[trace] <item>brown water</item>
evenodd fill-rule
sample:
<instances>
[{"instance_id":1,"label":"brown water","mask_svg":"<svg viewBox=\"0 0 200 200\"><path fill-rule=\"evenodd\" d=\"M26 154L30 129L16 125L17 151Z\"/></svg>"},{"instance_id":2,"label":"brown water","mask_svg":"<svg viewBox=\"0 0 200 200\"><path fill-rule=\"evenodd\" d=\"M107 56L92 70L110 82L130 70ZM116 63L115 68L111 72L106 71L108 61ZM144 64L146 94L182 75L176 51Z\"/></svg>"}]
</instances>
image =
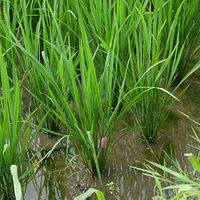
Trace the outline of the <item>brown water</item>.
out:
<instances>
[{"instance_id":1,"label":"brown water","mask_svg":"<svg viewBox=\"0 0 200 200\"><path fill-rule=\"evenodd\" d=\"M192 167L184 156L184 153L188 153L192 152L195 156L199 152L188 145L196 145L196 142L189 136L193 134L190 126L196 126L187 118L178 112L177 109L185 113L195 120L199 122L200 114L200 109L199 105L200 99L200 92L199 76L194 75L192 84L185 95L181 97L181 101L174 106L167 121L162 129L160 133L166 132L161 138L151 145L154 155L150 150L147 144L143 144L134 132L127 135L114 146L109 155L105 168L102 172L103 187L101 185L97 176L91 177L90 173L82 165L76 165L73 167L65 169L65 141L63 141L51 155L51 156L43 161L37 171L33 175L27 184L23 187L25 200L51 200L55 199L70 200L82 193L78 185L81 184L87 188L93 187L99 189L104 193L106 200L113 200L117 199L124 200L150 200L155 193L155 183L154 179L144 176L142 173L131 168L128 166L137 166L142 167L142 163L146 159L151 160L155 160L154 153L161 163L163 162L164 156L162 148L170 154L170 146L172 147L174 158L178 160L182 168L187 167L187 169L192 170ZM49 143L45 150L50 149L57 140L57 137L47 138L45 134L40 133L32 145L30 152L35 151ZM114 182L115 190L115 196L109 192L109 188L105 185L110 182ZM125 127L121 122L116 128L114 134L120 131ZM71 143L70 146L70 154L72 157L76 153ZM131 117L127 114L123 119L131 124ZM44 151L41 156L44 156L46 152Z\"/></svg>"}]
</instances>

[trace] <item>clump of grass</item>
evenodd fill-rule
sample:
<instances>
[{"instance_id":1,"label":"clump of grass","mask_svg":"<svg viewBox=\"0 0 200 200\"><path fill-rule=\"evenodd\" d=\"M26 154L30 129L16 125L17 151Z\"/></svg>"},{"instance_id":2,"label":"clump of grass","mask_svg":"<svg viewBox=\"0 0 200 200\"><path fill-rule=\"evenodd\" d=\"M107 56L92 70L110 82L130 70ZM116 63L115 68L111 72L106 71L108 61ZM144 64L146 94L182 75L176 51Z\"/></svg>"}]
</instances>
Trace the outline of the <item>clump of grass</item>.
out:
<instances>
[{"instance_id":1,"label":"clump of grass","mask_svg":"<svg viewBox=\"0 0 200 200\"><path fill-rule=\"evenodd\" d=\"M109 60L109 56L113 57L112 53L108 54L107 60L105 64L105 70L101 77L97 78L91 53L89 50L87 45L85 45L86 51L82 50L84 46L80 45L79 53L80 59L80 72L81 82L76 72L76 68L74 68L73 62L71 57L70 46L69 47L67 55L62 53L58 67L59 79L61 86L60 88L54 81L52 77L49 81L54 88L54 94L46 84L45 87L49 93L49 97L56 107L57 112L49 108L48 105L43 105L49 110L66 126L70 133L70 136L76 145L79 153L81 155L82 161L91 172L92 174L97 170L100 177L100 171L104 166L111 147L116 141L112 136L113 129L122 117L128 107L122 109L121 113L117 113L119 105L114 110L111 103L114 96L113 87L115 78L112 64L112 60ZM68 87L73 100L69 100L66 91L66 87ZM102 148L102 139L107 137L106 145ZM38 101L42 102L38 98ZM71 105L73 102L73 108ZM121 97L119 97L120 102Z\"/></svg>"},{"instance_id":2,"label":"clump of grass","mask_svg":"<svg viewBox=\"0 0 200 200\"><path fill-rule=\"evenodd\" d=\"M144 165L146 169L136 168L138 167L132 167L132 168L140 170L146 175L155 179L156 185L157 186L156 191L157 189L156 194L153 198L154 199L166 199L166 198L171 200L180 199L198 199L200 198L200 194L199 190L200 186L199 183L198 174L200 171L200 169L199 154L197 159L192 153L188 153L184 155L187 156L190 163L191 163L193 171L188 171L188 169L182 169L177 159L175 160L167 154L166 153L166 157L172 162L173 169L172 167L168 167L165 165L166 161L164 162L165 164L163 165L153 162L149 161L145 164ZM192 129L193 131L195 136L191 136L199 143L200 141L199 137L193 128ZM166 197L165 192L167 190L171 191L170 193L170 197ZM160 170L163 171L159 173L158 171L154 169L155 167ZM162 182L163 183L167 184L169 186L163 186ZM196 148L198 147L193 147Z\"/></svg>"},{"instance_id":3,"label":"clump of grass","mask_svg":"<svg viewBox=\"0 0 200 200\"><path fill-rule=\"evenodd\" d=\"M13 42L12 34L15 33L16 37L18 37L19 32L17 20L14 18L17 18L18 10L18 5L17 1L9 2L11 1L2 1L0 7L1 14L0 17L0 26L1 44L2 52L4 56L5 61L7 68L8 74L11 78L12 76L12 67L15 67L17 70L17 67L19 63L20 62L16 60L18 53L14 47ZM13 60L15 60L15 63L13 63ZM15 7L17 9L12 9Z\"/></svg>"},{"instance_id":4,"label":"clump of grass","mask_svg":"<svg viewBox=\"0 0 200 200\"><path fill-rule=\"evenodd\" d=\"M27 170L28 163L22 170L22 162L31 143L40 128L39 126L34 134L31 139L29 138L30 130L30 121L31 113L29 113L29 117L24 121L22 119L21 104L21 100L19 84L16 69L12 66L12 77L8 76L7 68L5 62L2 51L0 47L0 60L1 78L1 82L0 80L2 92L0 96L0 110L1 108L0 117L0 194L2 199L14 199L14 192L12 176L10 168L13 164L18 166L18 173L20 174L20 178L24 177L26 174L30 173L33 168L29 170ZM19 137L23 134L24 136L23 142L20 150L18 146ZM44 121L42 119L41 123ZM25 131L26 125L27 127Z\"/></svg>"},{"instance_id":5,"label":"clump of grass","mask_svg":"<svg viewBox=\"0 0 200 200\"><path fill-rule=\"evenodd\" d=\"M180 29L178 32L173 33L173 38L171 38L171 33L167 35L167 40L171 48L161 61L160 57L165 50L162 46L162 33L165 32L165 21L163 24L163 11L164 1L154 1L154 8L153 12L151 3L147 4L145 8L141 5L135 6L134 12L131 14L138 17L133 17L133 21L135 25L132 33L132 37L128 37L128 58L127 62L129 67L128 74L126 80L127 81L126 86L130 91L135 85L141 89L133 93L133 97L143 93L148 87L154 87L155 89L144 93L140 98L137 104L132 108L131 112L135 121L136 125L142 127L140 128L138 134L143 142L154 142L158 134L160 128L167 116L171 107L177 100L173 95L179 87L189 76L192 73L200 67L199 62L184 76L176 87L172 89L171 93L169 93L170 87L173 83L182 57L184 55L185 43L181 44L179 38ZM174 25L178 23L178 18L181 7L181 5L171 23ZM178 98L187 90L187 86L178 96ZM122 65L122 75L125 70Z\"/></svg>"},{"instance_id":6,"label":"clump of grass","mask_svg":"<svg viewBox=\"0 0 200 200\"><path fill-rule=\"evenodd\" d=\"M44 65L47 69L51 71L52 75L55 80L57 79L57 72L56 63L58 59L54 49L51 48L51 43L59 48L60 44L58 43L55 25L52 21L49 9L46 8L51 5L52 2L46 2L34 1L30 4L24 0L21 5L13 8L16 10L22 10L23 16L19 11L16 15L16 21L18 21L18 29L19 33L18 37L11 29L6 30L11 34L11 41L20 42L28 52L29 52L41 63L45 63ZM36 96L43 102L48 105L48 107L52 109L57 109L48 97L47 91L44 87L40 77L42 76L45 80L46 84L48 84L48 80L44 77L42 73L38 73L30 63L28 60L26 55L22 53L18 53L15 59L18 61L18 66L15 67L19 69L21 77L19 77L23 80L22 84L26 89L30 90L31 95L27 95L26 90L24 94L25 94L30 105L32 111L39 107L38 111L34 115L34 119L36 124L40 123L46 113L48 113L46 119L43 124L43 127L46 131L48 136L52 135L46 130L55 131L59 131L60 128L59 121L53 114L47 111L43 105L34 98ZM62 19L60 17L59 26L64 32ZM57 5L54 1L54 15L56 12ZM9 41L10 39L6 37L3 41ZM62 2L60 1L59 5L62 6ZM17 48L12 48L15 49L17 52ZM59 9L60 13L62 11ZM62 42L66 43L65 41Z\"/></svg>"},{"instance_id":7,"label":"clump of grass","mask_svg":"<svg viewBox=\"0 0 200 200\"><path fill-rule=\"evenodd\" d=\"M29 62L40 78L41 82L46 92L46 96L57 109L53 109L40 98L32 93L30 88L30 92L44 108L56 116L69 131L70 137L74 142L81 157L82 161L91 172L93 174L96 170L101 181L100 171L105 165L109 153L112 146L124 135L112 135L114 129L116 125L122 118L124 114L137 99L138 98L133 99L131 103L127 105L123 105L119 112L119 105L122 101L124 95L128 97L131 92L125 94L123 91L126 77L125 75L120 85L120 92L117 101L116 107L112 108L112 103L115 99L115 89L118 85L117 76L117 61L115 64L115 39L114 37L110 48L104 61L104 71L99 75L95 67L94 62L95 56L92 55L85 29L84 21L82 20L80 12L78 12L79 24L82 36L82 40L79 41L78 65L74 62L70 40L68 37L67 49L65 48L65 44L63 39L62 32L56 19L55 14L48 4L50 13L56 28L57 36L57 41L60 45L58 49L54 44L49 43L51 50L55 53L57 74L56 72L56 80L51 70L49 61L49 54L43 53L44 63L39 62L36 56L26 47L24 48L19 42L17 45L28 59ZM68 99L67 88L73 99ZM77 65L81 71L77 71Z\"/></svg>"},{"instance_id":8,"label":"clump of grass","mask_svg":"<svg viewBox=\"0 0 200 200\"><path fill-rule=\"evenodd\" d=\"M104 0L90 1L39 1L23 2L19 6L15 0L13 5L5 1L2 8L5 12L5 20L0 19L3 52L14 68L9 68L13 72L16 68L25 87L32 99L32 111L39 107L36 117L38 123L45 117L44 130L61 135L58 128L63 128L74 142L83 162L93 175L96 170L101 181L100 171L105 165L109 152L113 146L123 135L112 135L113 131L118 122L122 119L124 113L130 110L135 121L136 127L140 127L138 133L142 141L155 141L159 130L173 104L178 100L174 95L177 89L189 75L199 68L199 63L186 73L170 94L169 89L180 70L179 67L188 46L191 42L184 41L180 38L192 38L190 24L196 10L192 8L190 14L186 7L194 8L196 4L184 4L186 0L179 5L172 1L156 0L151 2L147 0L139 1L122 1L118 0L114 2ZM183 27L179 21L181 17L187 25L188 35L182 36ZM6 16L14 8L14 17L10 26L10 18ZM182 16L182 7L189 17L188 21ZM198 27L195 23L194 32L199 33ZM187 87L179 94L178 98L185 92ZM170 18L170 11L174 17ZM18 64L13 64L16 59Z\"/></svg>"},{"instance_id":9,"label":"clump of grass","mask_svg":"<svg viewBox=\"0 0 200 200\"><path fill-rule=\"evenodd\" d=\"M178 52L182 51L182 55L179 62L177 67L176 67L173 79L173 84L179 84L182 80L193 67L190 66L191 61L192 61L196 54L197 56L200 49L199 43L200 41L200 22L199 1L197 0L192 1L186 0L181 0L175 1L171 0L169 1L162 1L162 7L156 8L157 1L152 1L155 8L154 12L161 12L157 9L162 9L163 18L162 19L165 24L163 28L161 39L161 43L163 50L163 55L164 57L172 51L175 46L176 46ZM176 56L175 54L170 62L171 64L168 70L172 71L174 70L173 63L176 62ZM193 61L193 66L199 61L198 57L194 63Z\"/></svg>"},{"instance_id":10,"label":"clump of grass","mask_svg":"<svg viewBox=\"0 0 200 200\"><path fill-rule=\"evenodd\" d=\"M94 63L98 62L98 59L102 60L110 48L111 42L115 37L114 57L115 63L115 72L117 76L117 84L115 92L116 96L119 96L120 86L123 81L123 77L127 73L126 77L125 90L130 91L137 86L139 88L132 93L132 99L137 99L138 102L132 110L133 117L135 120L137 126L141 127L138 134L143 142L150 141L154 141L162 122L165 117L163 113L167 103L169 100L166 95L170 85L171 79L164 89L160 88L163 76L175 51L175 47L165 59L161 60L160 59L162 49L160 44L163 27L162 9L159 14L150 11L153 9L148 1L141 2L137 1L128 1L126 2L116 1L114 5L109 2L109 5L99 2L98 6L104 8L104 14L100 15L96 15L93 13L97 13L97 8L90 2L91 6L90 6L92 18L86 13L88 10L86 5L80 4L77 3L77 9L82 8L79 13L84 21L88 21L90 26L85 25L89 33L89 37L93 37L94 41L98 41L98 45L103 48L104 54L101 58L97 52ZM101 25L97 27L94 21L105 24L105 26ZM162 101L159 98L161 91L164 92ZM102 64L102 67L99 62L97 66L100 66L99 71L105 68ZM157 3L155 9L162 6L162 1L161 3ZM112 23L108 20L111 15L113 16ZM180 50L178 62L182 53ZM91 40L91 47L93 44L93 40ZM117 105L113 101L113 106ZM131 98L126 100L130 102ZM155 89L151 90L153 86Z\"/></svg>"}]
</instances>

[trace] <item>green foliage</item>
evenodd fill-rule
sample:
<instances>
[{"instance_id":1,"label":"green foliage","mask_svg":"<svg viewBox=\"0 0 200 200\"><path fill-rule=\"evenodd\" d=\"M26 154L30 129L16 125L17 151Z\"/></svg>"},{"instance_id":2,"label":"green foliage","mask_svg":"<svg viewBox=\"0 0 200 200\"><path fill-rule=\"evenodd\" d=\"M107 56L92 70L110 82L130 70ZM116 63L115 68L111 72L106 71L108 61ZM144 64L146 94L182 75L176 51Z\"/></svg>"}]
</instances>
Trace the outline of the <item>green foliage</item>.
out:
<instances>
[{"instance_id":1,"label":"green foliage","mask_svg":"<svg viewBox=\"0 0 200 200\"><path fill-rule=\"evenodd\" d=\"M192 36L189 27L191 23L192 16L196 15L197 9L186 10L190 20L186 21L184 15L181 10L183 5L184 9L188 6L194 7L198 1L192 3L186 2L173 3L173 1L156 1L151 2L147 1L117 1L113 2L98 1L98 3L93 1L84 1L80 3L76 3L77 16L81 19L83 25L87 31L87 35L91 49L95 50L97 48L94 62L97 69L102 73L104 69L103 60L111 47L114 51L115 66L114 67L117 77L118 84L115 90L115 95L119 95L120 85L126 72L126 81L125 85L126 91L130 91L135 87L141 87L141 89L134 92L132 98L137 98L138 94L145 93L138 99L138 103L132 108L132 112L136 125L141 127L137 133L143 142L149 141L154 142L159 131L167 116L170 109L176 101L170 98L173 96L168 96L166 92L163 93L159 90L155 89L148 92L143 92L150 87L164 87L164 90L168 91L170 87L174 82L174 78L176 77L186 53L186 49L191 43ZM185 72L179 80L178 84L172 92L172 95L189 75L199 68L199 63L191 69ZM199 26L195 17L195 22L192 28L198 36ZM182 26L178 28L179 19L182 18ZM188 31L183 30L184 24L188 26ZM186 90L187 88L179 94L179 98ZM115 45L112 47L113 39L115 40ZM173 14L174 17L167 19ZM84 37L81 27L82 38ZM103 13L98 11L103 9ZM129 102L131 99L125 99ZM186 67L181 68L186 70ZM112 105L115 106L115 101ZM197 52L198 48L194 51Z\"/></svg>"},{"instance_id":2,"label":"green foliage","mask_svg":"<svg viewBox=\"0 0 200 200\"><path fill-rule=\"evenodd\" d=\"M89 189L83 194L76 197L75 198L74 200L84 200L89 197L94 193L97 195L97 199L100 200L105 200L104 194L100 191L96 189L91 188Z\"/></svg>"},{"instance_id":3,"label":"green foliage","mask_svg":"<svg viewBox=\"0 0 200 200\"><path fill-rule=\"evenodd\" d=\"M132 167L132 168L140 170L146 175L154 178L155 179L159 194L153 197L153 199L166 199L165 195L163 193L164 190L169 190L173 191L172 194L173 197L170 197L170 200L186 199L191 198L199 199L200 197L200 190L199 192L200 186L199 182L198 173L200 172L200 168L199 155L197 159L192 153L188 153L190 154L185 154L188 158L193 167L193 171L188 173L187 169L182 170L177 159L176 162L173 158L166 154L168 158L172 161L173 165L173 168L162 165L154 162L148 161L149 164L145 164L143 165L147 168L145 169L138 168L136 167ZM194 139L200 142L200 140L193 128L193 130L195 135ZM166 182L170 185L168 186L163 188L162 183L162 182ZM155 167L163 172L163 174L152 168L151 166Z\"/></svg>"},{"instance_id":4,"label":"green foliage","mask_svg":"<svg viewBox=\"0 0 200 200\"><path fill-rule=\"evenodd\" d=\"M175 45L178 53L182 50L182 55L179 62L178 61L177 66L174 70L173 63L176 59L176 55L174 55L171 61L171 66L167 69L170 71L175 70L173 78L173 83L177 84L182 81L182 80L186 75L193 67L189 67L192 60L194 61L193 66L199 62L197 58L195 62L193 59L196 54L197 56L200 49L199 43L200 39L200 25L199 20L200 16L199 7L199 1L197 0L192 1L188 0L179 0L175 1L171 0L167 1L159 1L155 0L151 2L153 2L154 8L158 2L163 5L162 6L163 23L165 23L161 37L161 44L163 49L163 53L164 57L174 49ZM160 8L155 8L155 12L160 10Z\"/></svg>"},{"instance_id":5,"label":"green foliage","mask_svg":"<svg viewBox=\"0 0 200 200\"><path fill-rule=\"evenodd\" d=\"M129 91L134 87L141 87L141 89L134 92L132 98L135 98L138 94L142 94L147 87L155 87L160 88L145 92L139 99L137 104L131 110L133 117L137 126L141 127L137 133L143 142L154 142L159 132L160 128L165 121L172 106L176 101L177 99L172 99L172 95L168 95L166 91L170 91L170 87L174 82L174 78L177 74L178 66L180 66L181 59L184 55L185 43L179 40L179 32L173 32L173 38L170 32L166 34L166 44L163 46L162 36L166 30L167 17L163 17L163 14L165 5L164 1L154 1L154 4L135 5L134 10L131 14L132 21L135 26L132 30L132 34L128 38L128 48L127 65L121 66L122 77L126 68L128 68L128 72L125 84ZM200 67L199 61L190 71L187 71L179 82L177 86L172 89L171 94L174 94L181 84L195 71ZM179 19L178 17L181 7L177 11L176 15L173 19L172 24L177 24ZM178 98L187 90L187 86L177 97ZM159 89L163 88L164 93ZM167 48L169 44L170 48ZM162 60L159 58L163 57ZM137 17L132 17L132 15ZM119 51L120 54L121 47Z\"/></svg>"},{"instance_id":6,"label":"green foliage","mask_svg":"<svg viewBox=\"0 0 200 200\"><path fill-rule=\"evenodd\" d=\"M37 96L34 96L45 108L53 113L64 125L69 130L71 139L77 144L77 148L81 156L83 163L90 169L92 174L93 174L96 169L100 178L100 169L104 167L108 154L111 148L119 138L117 136L111 139L113 130L124 114L129 108L129 106L123 107L119 113L118 112L119 104L123 96L119 95L118 104L113 110L112 105L112 100L114 97L114 90L112 90L115 85L116 77L113 68L113 52L110 52L107 56L107 60L105 64L105 69L101 76L97 78L96 72L93 61L91 52L89 50L87 44L87 40L84 40L85 48L80 44L80 72L81 82L78 76L71 57L71 50L70 46L67 52L60 52L61 56L58 66L58 79L59 85L54 80L52 76L46 68L40 64L39 66L34 65L38 72L42 71L45 76L41 79L45 88L49 95L48 97L55 106L56 107L56 111L52 109L38 98ZM101 141L103 137L108 137L106 148L104 150L101 146ZM69 100L66 91L67 86L72 97L72 100ZM45 83L45 79L48 79L51 87ZM121 89L123 93L123 84Z\"/></svg>"},{"instance_id":7,"label":"green foliage","mask_svg":"<svg viewBox=\"0 0 200 200\"><path fill-rule=\"evenodd\" d=\"M31 37L26 33L31 33L31 31L24 29L25 24L19 24L24 38L25 46L18 42L18 39L13 35L16 45L21 51L24 59L27 63L24 70L27 74L27 89L37 102L41 104L43 109L50 112L52 118L56 117L68 130L71 138L75 143L83 162L90 170L92 175L96 169L100 178L100 171L105 165L108 154L111 148L123 135L116 135L112 138L112 133L116 125L122 118L124 114L137 99L133 99L129 105L123 105L119 110L119 106L125 96L130 96L131 90L125 95L123 91L126 77L126 74L118 86L117 73L118 68L115 62L114 50L115 48L115 40L114 38L104 60L104 70L100 75L95 67L94 60L94 56L91 51L86 34L86 29L78 8L77 9L82 39L79 43L79 47L78 60L79 70L77 70L77 60L73 58L74 56L70 41L70 37L67 37L68 44L66 48L62 32L54 12L49 2L47 2L47 7L49 11L48 15L52 19L52 23L55 27L55 31L57 35L56 41L59 45L59 47L50 42L46 42L46 48L52 51L52 55L48 52L42 51L43 62L41 63L37 54L31 46L32 41L27 38ZM101 147L101 140L107 136L107 143L105 148ZM121 93L119 96L115 96L116 87L120 87ZM112 107L114 99L117 102L114 108ZM73 99L68 98L67 89ZM133 88L135 91L137 88ZM45 101L43 97L45 95Z\"/></svg>"},{"instance_id":8,"label":"green foliage","mask_svg":"<svg viewBox=\"0 0 200 200\"><path fill-rule=\"evenodd\" d=\"M30 145L35 136L39 130L41 125L45 119L45 115L39 126L30 140L29 141L30 131L30 118L33 113L29 113L28 118L24 121L22 120L21 101L20 90L19 86L20 84L18 81L16 69L13 66L12 71L13 76L11 80L7 73L7 69L4 58L0 48L0 58L1 80L2 92L0 98L0 110L1 108L0 117L0 194L6 199L14 199L14 193L12 177L10 170L10 166L14 164L19 166L18 171L20 173L20 177L26 172L29 161L23 169L21 167L23 160ZM23 142L21 146L21 151L18 147L19 138L22 133L24 134Z\"/></svg>"},{"instance_id":9,"label":"green foliage","mask_svg":"<svg viewBox=\"0 0 200 200\"><path fill-rule=\"evenodd\" d=\"M198 0L191 1L155 0L118 0L112 1L105 0L59 1L45 0L23 1L14 0L10 1L1 1L0 7L2 16L0 20L1 51L0 60L1 84L2 88L0 122L0 168L3 174L0 178L3 185L0 189L8 199L12 197L6 192L2 188L12 188L10 169L11 164L17 164L19 170L24 156L32 140L28 142L31 122L30 118L34 116L34 124L39 126L36 132L41 128L42 122L44 131L62 136L60 130L74 142L84 165L90 170L92 175L96 170L101 181L100 170L105 166L110 150L128 131L123 135L113 135L113 130L126 112L130 111L135 121L134 130L138 129L137 133L143 142L154 142L162 125L166 118L171 107L188 88L183 89L176 98L174 94L182 83L194 72L200 67L200 62L196 62L192 68L188 70L188 62L199 50L197 43L200 36L199 32L200 28L198 6ZM31 107L28 118L22 123L21 109L20 102L24 100L21 96L20 85L26 90L23 94ZM28 126L19 160L17 148L18 139L25 125ZM176 81L177 85L169 92L170 88ZM104 138L107 138L106 145L101 145ZM18 174L27 174L29 171Z\"/></svg>"}]
</instances>

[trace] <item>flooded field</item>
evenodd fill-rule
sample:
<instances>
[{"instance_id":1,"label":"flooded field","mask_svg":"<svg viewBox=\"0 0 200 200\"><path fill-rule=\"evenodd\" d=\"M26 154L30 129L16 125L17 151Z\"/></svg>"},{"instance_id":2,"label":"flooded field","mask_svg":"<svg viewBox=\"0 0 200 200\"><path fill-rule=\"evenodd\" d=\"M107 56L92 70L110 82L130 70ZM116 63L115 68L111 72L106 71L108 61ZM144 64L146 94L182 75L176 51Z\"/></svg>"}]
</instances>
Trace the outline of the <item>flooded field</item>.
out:
<instances>
[{"instance_id":1,"label":"flooded field","mask_svg":"<svg viewBox=\"0 0 200 200\"><path fill-rule=\"evenodd\" d=\"M200 113L199 103L200 99L199 91L200 89L199 78L195 74L188 90L175 105L170 114L167 121L160 132L161 136L155 143L150 144L151 150L148 145L141 142L136 133L132 132L127 135L116 144L111 151L102 174L103 185L101 185L97 176L92 177L87 169L79 162L78 157L74 162L74 166L66 168L65 161L66 149L65 147L66 141L62 141L52 153L50 157L44 160L39 167L34 173L24 189L25 193L23 198L32 200L59 199L73 199L87 189L91 187L99 189L104 193L106 200L113 200L118 199L129 200L133 199L144 200L150 200L156 191L154 179L143 175L142 172L134 170L129 166L134 166L143 167L142 163L146 160L151 160L156 161L156 157L161 164L166 156L164 154L162 150L165 150L169 155L172 148L174 159L178 160L183 169L185 167L190 170L191 166L183 154L192 152L195 156L199 152L189 145L197 145L194 139L189 136L193 134L191 126L196 127L190 120L179 112L180 111L186 114L196 121L199 121ZM45 155L48 149L54 145L58 138L56 136L49 138L43 133L39 133L37 138L33 143L31 148L34 152L47 144L46 151L43 151L41 157ZM114 194L110 194L109 187L105 185L109 183L113 181L115 189ZM116 128L114 134L120 131L126 131L122 122ZM129 123L133 123L130 115L126 114L123 120ZM72 158L76 153L72 144L69 151ZM169 167L171 164L169 161Z\"/></svg>"}]
</instances>

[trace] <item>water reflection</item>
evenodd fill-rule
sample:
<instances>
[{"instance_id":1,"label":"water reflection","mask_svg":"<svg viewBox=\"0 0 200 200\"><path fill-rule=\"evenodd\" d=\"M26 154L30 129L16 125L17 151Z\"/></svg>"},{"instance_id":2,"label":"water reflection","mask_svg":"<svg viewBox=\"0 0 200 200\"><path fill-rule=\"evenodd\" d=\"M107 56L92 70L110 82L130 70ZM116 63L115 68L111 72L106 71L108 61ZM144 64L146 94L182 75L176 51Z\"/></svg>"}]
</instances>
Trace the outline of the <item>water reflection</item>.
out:
<instances>
[{"instance_id":1,"label":"water reflection","mask_svg":"<svg viewBox=\"0 0 200 200\"><path fill-rule=\"evenodd\" d=\"M56 149L51 155L50 157L43 160L38 168L34 172L28 182L24 185L23 190L25 194L24 195L24 199L34 200L36 199L40 200L41 199L63 199L61 200L68 199L73 199L75 193L80 192L75 176L69 177L71 175L76 171L77 171L77 166L74 167L66 168L65 161L65 152L66 152L65 148L59 148L61 149ZM43 151L39 157L38 159L40 159L46 155L47 151ZM74 153L74 149L70 149L70 157L72 157ZM29 155L34 153L29 151ZM79 171L82 170L79 167Z\"/></svg>"}]
</instances>

